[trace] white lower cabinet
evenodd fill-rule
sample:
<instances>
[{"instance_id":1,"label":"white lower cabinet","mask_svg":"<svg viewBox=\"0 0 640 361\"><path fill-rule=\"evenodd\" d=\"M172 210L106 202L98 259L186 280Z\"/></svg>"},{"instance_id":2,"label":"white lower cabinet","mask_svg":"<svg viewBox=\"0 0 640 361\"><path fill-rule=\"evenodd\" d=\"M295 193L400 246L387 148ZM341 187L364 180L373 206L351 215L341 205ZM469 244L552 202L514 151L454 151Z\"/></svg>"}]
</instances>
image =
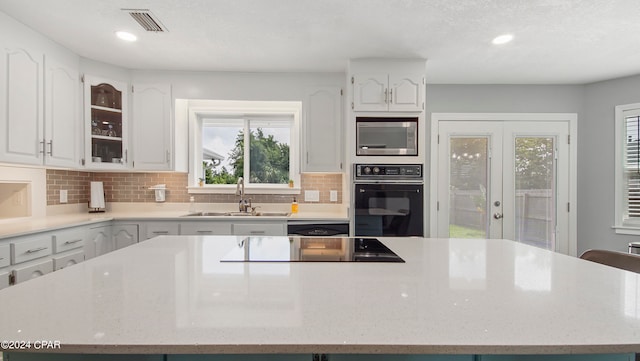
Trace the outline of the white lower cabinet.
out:
<instances>
[{"instance_id":1,"label":"white lower cabinet","mask_svg":"<svg viewBox=\"0 0 640 361\"><path fill-rule=\"evenodd\" d=\"M157 236L168 235L176 235L180 234L179 229L180 224L177 222L165 221L167 222L148 222L140 225L140 230L141 239L145 240L153 238Z\"/></svg>"},{"instance_id":2,"label":"white lower cabinet","mask_svg":"<svg viewBox=\"0 0 640 361\"><path fill-rule=\"evenodd\" d=\"M7 267L10 263L10 245L8 244L3 244L1 245L0 246L0 268Z\"/></svg>"},{"instance_id":3,"label":"white lower cabinet","mask_svg":"<svg viewBox=\"0 0 640 361\"><path fill-rule=\"evenodd\" d=\"M286 225L283 221L283 223L264 222L266 223L233 223L233 235L243 235L266 236L287 236Z\"/></svg>"},{"instance_id":4,"label":"white lower cabinet","mask_svg":"<svg viewBox=\"0 0 640 361\"><path fill-rule=\"evenodd\" d=\"M41 235L18 237L12 240L10 244L11 258L11 264L16 264L51 255L52 253L52 236L49 232Z\"/></svg>"},{"instance_id":5,"label":"white lower cabinet","mask_svg":"<svg viewBox=\"0 0 640 361\"><path fill-rule=\"evenodd\" d=\"M59 253L83 247L85 238L85 229L81 227L69 229L66 230L56 231L53 236L53 253Z\"/></svg>"},{"instance_id":6,"label":"white lower cabinet","mask_svg":"<svg viewBox=\"0 0 640 361\"><path fill-rule=\"evenodd\" d=\"M84 261L84 251L82 250L77 251L61 255L57 255L53 257L53 269L56 271L79 263Z\"/></svg>"},{"instance_id":7,"label":"white lower cabinet","mask_svg":"<svg viewBox=\"0 0 640 361\"><path fill-rule=\"evenodd\" d=\"M115 249L120 249L134 244L138 242L138 224L114 224L112 231L113 237L113 241Z\"/></svg>"},{"instance_id":8,"label":"white lower cabinet","mask_svg":"<svg viewBox=\"0 0 640 361\"><path fill-rule=\"evenodd\" d=\"M94 226L88 229L84 246L85 258L88 259L113 251L115 249L112 234L112 228L110 224L106 225Z\"/></svg>"},{"instance_id":9,"label":"white lower cabinet","mask_svg":"<svg viewBox=\"0 0 640 361\"><path fill-rule=\"evenodd\" d=\"M10 284L10 271L7 269L3 269L5 270L0 270L0 290L9 286Z\"/></svg>"},{"instance_id":10,"label":"white lower cabinet","mask_svg":"<svg viewBox=\"0 0 640 361\"><path fill-rule=\"evenodd\" d=\"M218 221L193 221L189 222L180 222L180 235L232 235L232 224L228 222Z\"/></svg>"},{"instance_id":11,"label":"white lower cabinet","mask_svg":"<svg viewBox=\"0 0 640 361\"><path fill-rule=\"evenodd\" d=\"M23 264L14 266L12 271L14 280L14 285L40 276L44 275L53 271L53 260L50 258L48 258L43 260L30 262Z\"/></svg>"}]
</instances>

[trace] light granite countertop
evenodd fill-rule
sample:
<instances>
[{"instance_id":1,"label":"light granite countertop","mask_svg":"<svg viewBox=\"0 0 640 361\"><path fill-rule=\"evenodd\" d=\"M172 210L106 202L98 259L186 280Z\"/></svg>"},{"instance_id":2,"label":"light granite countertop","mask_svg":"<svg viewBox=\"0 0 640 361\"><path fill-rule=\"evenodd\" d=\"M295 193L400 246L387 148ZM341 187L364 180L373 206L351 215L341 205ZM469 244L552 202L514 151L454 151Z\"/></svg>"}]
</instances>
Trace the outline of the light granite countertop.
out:
<instances>
[{"instance_id":1,"label":"light granite countertop","mask_svg":"<svg viewBox=\"0 0 640 361\"><path fill-rule=\"evenodd\" d=\"M0 239L76 226L85 225L116 220L135 221L180 221L243 220L284 220L309 221L314 220L344 222L349 222L348 209L339 205L326 206L320 205L301 205L298 213L287 216L261 216L257 217L239 216L197 217L184 217L191 212L186 204L129 204L111 204L105 213L69 212L49 215L45 217L29 217L0 221ZM196 211L237 211L237 204L198 204ZM268 212L285 212L289 210L289 204L263 205L262 211Z\"/></svg>"},{"instance_id":2,"label":"light granite countertop","mask_svg":"<svg viewBox=\"0 0 640 361\"><path fill-rule=\"evenodd\" d=\"M640 351L640 275L505 240L397 238L382 238L385 244L404 259L407 263L242 263L218 262L244 238L232 236L161 236L0 291L0 336L10 340L59 340L62 346L57 352L76 353L352 353L433 354L534 354L619 353Z\"/></svg>"}]
</instances>

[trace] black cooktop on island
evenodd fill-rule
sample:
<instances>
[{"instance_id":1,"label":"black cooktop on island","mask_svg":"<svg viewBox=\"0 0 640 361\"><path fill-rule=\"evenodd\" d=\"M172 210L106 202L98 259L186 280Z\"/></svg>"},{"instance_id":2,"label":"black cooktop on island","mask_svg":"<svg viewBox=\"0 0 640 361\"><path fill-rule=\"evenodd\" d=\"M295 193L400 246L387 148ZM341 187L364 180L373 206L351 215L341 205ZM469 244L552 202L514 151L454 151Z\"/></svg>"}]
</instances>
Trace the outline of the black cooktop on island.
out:
<instances>
[{"instance_id":1,"label":"black cooktop on island","mask_svg":"<svg viewBox=\"0 0 640 361\"><path fill-rule=\"evenodd\" d=\"M239 238L238 246L221 259L221 262L400 262L406 262L376 238L345 237L246 237Z\"/></svg>"}]
</instances>

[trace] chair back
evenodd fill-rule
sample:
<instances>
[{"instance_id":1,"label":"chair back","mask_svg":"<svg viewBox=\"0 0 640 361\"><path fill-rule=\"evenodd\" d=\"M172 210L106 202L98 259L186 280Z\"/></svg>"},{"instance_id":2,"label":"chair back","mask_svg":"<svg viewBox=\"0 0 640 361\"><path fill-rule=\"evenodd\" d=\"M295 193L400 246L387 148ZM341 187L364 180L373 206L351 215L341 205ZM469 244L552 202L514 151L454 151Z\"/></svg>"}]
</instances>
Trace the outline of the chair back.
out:
<instances>
[{"instance_id":1,"label":"chair back","mask_svg":"<svg viewBox=\"0 0 640 361\"><path fill-rule=\"evenodd\" d=\"M590 249L581 254L579 258L629 271L637 273L640 273L640 255L606 250Z\"/></svg>"}]
</instances>

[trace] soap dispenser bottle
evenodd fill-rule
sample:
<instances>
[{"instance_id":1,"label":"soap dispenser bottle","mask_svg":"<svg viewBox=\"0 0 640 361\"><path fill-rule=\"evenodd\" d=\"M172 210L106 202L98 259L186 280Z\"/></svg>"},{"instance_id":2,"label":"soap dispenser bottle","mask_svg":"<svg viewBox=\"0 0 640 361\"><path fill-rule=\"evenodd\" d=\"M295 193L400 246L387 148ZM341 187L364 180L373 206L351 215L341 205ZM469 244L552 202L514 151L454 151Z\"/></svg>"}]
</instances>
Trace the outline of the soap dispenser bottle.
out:
<instances>
[{"instance_id":1,"label":"soap dispenser bottle","mask_svg":"<svg viewBox=\"0 0 640 361\"><path fill-rule=\"evenodd\" d=\"M292 202L291 205L291 213L293 214L298 213L298 204L296 198L294 197Z\"/></svg>"}]
</instances>

